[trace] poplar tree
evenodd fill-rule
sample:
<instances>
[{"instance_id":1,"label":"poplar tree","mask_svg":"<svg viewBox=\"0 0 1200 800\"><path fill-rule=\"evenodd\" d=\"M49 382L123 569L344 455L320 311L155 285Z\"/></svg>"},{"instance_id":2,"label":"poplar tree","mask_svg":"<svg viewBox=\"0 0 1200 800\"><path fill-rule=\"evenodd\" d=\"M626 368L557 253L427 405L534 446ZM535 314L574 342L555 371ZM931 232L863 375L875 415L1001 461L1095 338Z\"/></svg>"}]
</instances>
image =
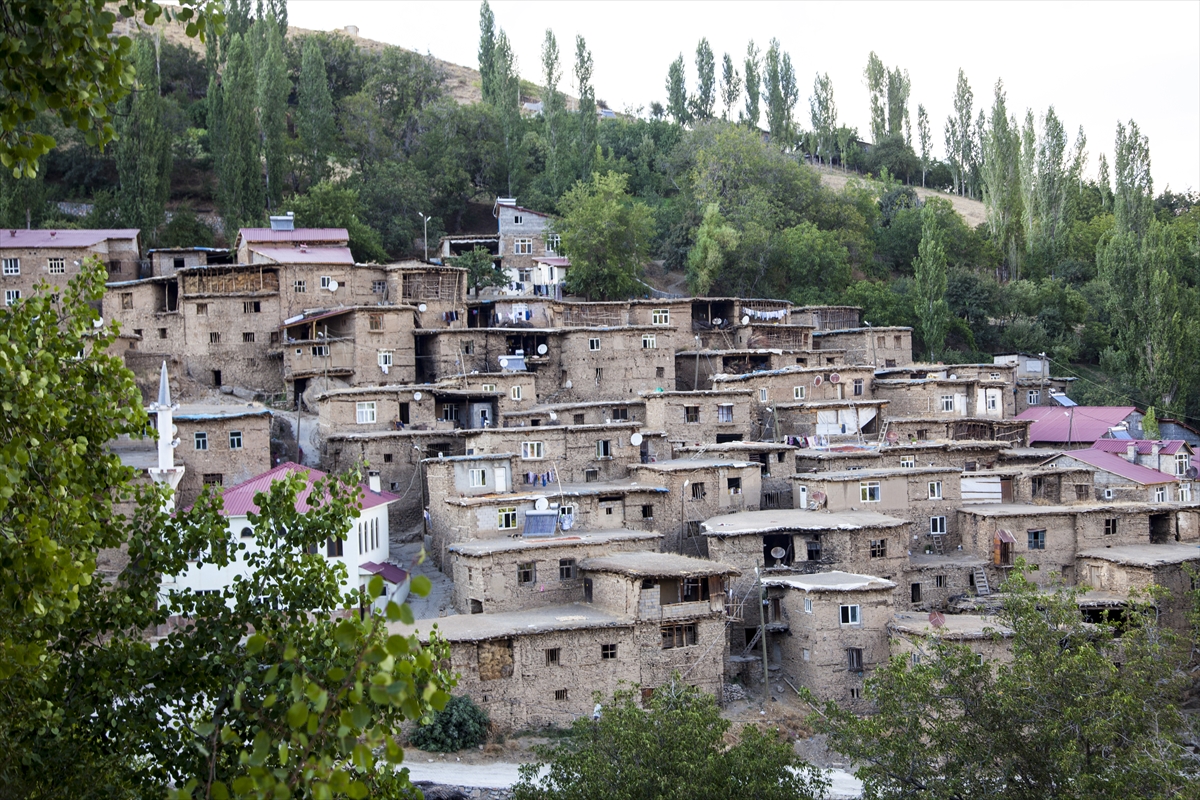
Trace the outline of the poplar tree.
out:
<instances>
[{"instance_id":1,"label":"poplar tree","mask_svg":"<svg viewBox=\"0 0 1200 800\"><path fill-rule=\"evenodd\" d=\"M266 30L266 51L261 58L257 78L257 93L258 123L265 170L265 189L266 205L269 210L277 210L281 204L286 160L285 153L285 140L287 124L286 109L290 86L280 38L277 28L271 27Z\"/></svg>"},{"instance_id":2,"label":"poplar tree","mask_svg":"<svg viewBox=\"0 0 1200 800\"><path fill-rule=\"evenodd\" d=\"M968 175L975 160L973 149L972 123L973 93L962 69L959 68L953 104L954 112L948 120L946 128L946 139L947 153L952 165L952 170L956 176L956 190L959 195L965 194Z\"/></svg>"},{"instance_id":3,"label":"poplar tree","mask_svg":"<svg viewBox=\"0 0 1200 800\"><path fill-rule=\"evenodd\" d=\"M297 96L296 127L300 146L303 178L307 187L318 183L326 176L329 148L335 134L334 113L325 61L319 45L314 37L306 37L302 49L302 59Z\"/></svg>"},{"instance_id":4,"label":"poplar tree","mask_svg":"<svg viewBox=\"0 0 1200 800\"><path fill-rule=\"evenodd\" d=\"M721 85L721 96L723 108L722 119L729 120L734 105L740 96L742 88L742 80L729 54L725 53L723 57Z\"/></svg>"},{"instance_id":5,"label":"poplar tree","mask_svg":"<svg viewBox=\"0 0 1200 800\"><path fill-rule=\"evenodd\" d=\"M591 176L592 165L595 158L597 120L594 87L592 86L593 58L582 35L577 35L576 42L575 75L578 98L579 118L579 131L576 176L585 179Z\"/></svg>"},{"instance_id":6,"label":"poplar tree","mask_svg":"<svg viewBox=\"0 0 1200 800\"><path fill-rule=\"evenodd\" d=\"M950 310L945 297L948 285L946 259L937 222L937 216L932 203L927 203L922 212L922 237L918 247L918 255L914 262L914 293L919 321L918 326L930 361L934 361L944 348L950 320Z\"/></svg>"},{"instance_id":7,"label":"poplar tree","mask_svg":"<svg viewBox=\"0 0 1200 800\"><path fill-rule=\"evenodd\" d=\"M142 230L153 243L157 229L165 222L165 208L169 193L172 158L169 139L162 119L164 103L160 95L156 47L147 37L139 37L134 46L135 89L121 102L118 109L118 138L115 157L120 187L117 199L122 224Z\"/></svg>"},{"instance_id":8,"label":"poplar tree","mask_svg":"<svg viewBox=\"0 0 1200 800\"><path fill-rule=\"evenodd\" d=\"M782 51L778 39L772 39L765 57L763 81L767 106L766 112L768 127L772 139L780 146L786 145L792 127L792 113L797 97L797 89L790 56Z\"/></svg>"},{"instance_id":9,"label":"poplar tree","mask_svg":"<svg viewBox=\"0 0 1200 800\"><path fill-rule=\"evenodd\" d=\"M827 72L823 75L819 74L814 79L813 93L810 99L810 115L817 146L816 148L818 159L823 158L826 164L830 165L837 146L837 110L834 100L832 83Z\"/></svg>"},{"instance_id":10,"label":"poplar tree","mask_svg":"<svg viewBox=\"0 0 1200 800\"><path fill-rule=\"evenodd\" d=\"M888 73L881 60L873 50L869 55L868 63L864 71L864 78L868 89L870 100L870 126L872 138L875 143L880 143L888 131L886 116L886 94Z\"/></svg>"},{"instance_id":11,"label":"poplar tree","mask_svg":"<svg viewBox=\"0 0 1200 800\"><path fill-rule=\"evenodd\" d=\"M502 29L497 33L494 57L494 71L492 83L494 94L493 103L498 112L503 140L505 173L508 196L513 195L522 159L521 146L522 142L520 112L519 77L516 59L506 33Z\"/></svg>"},{"instance_id":12,"label":"poplar tree","mask_svg":"<svg viewBox=\"0 0 1200 800\"><path fill-rule=\"evenodd\" d=\"M908 109L908 105L911 83L908 72L896 67L887 72L887 106L888 112L887 133L892 136L904 136L905 142L911 145L911 125Z\"/></svg>"},{"instance_id":13,"label":"poplar tree","mask_svg":"<svg viewBox=\"0 0 1200 800\"><path fill-rule=\"evenodd\" d=\"M227 233L231 241L241 225L260 221L264 205L259 142L255 109L256 79L250 54L241 35L235 35L230 43L223 84L223 143L221 160L218 164L220 186L219 195Z\"/></svg>"},{"instance_id":14,"label":"poplar tree","mask_svg":"<svg viewBox=\"0 0 1200 800\"><path fill-rule=\"evenodd\" d=\"M560 146L561 120L564 103L562 93L557 89L562 76L560 53L554 32L547 28L541 52L542 58L543 90L542 111L547 151L546 172L549 180L552 196L557 199L561 193L560 177L562 172Z\"/></svg>"},{"instance_id":15,"label":"poplar tree","mask_svg":"<svg viewBox=\"0 0 1200 800\"><path fill-rule=\"evenodd\" d=\"M760 52L752 40L748 44L744 66L745 86L746 90L745 119L751 128L758 128L761 113L760 108L761 86L761 66Z\"/></svg>"},{"instance_id":16,"label":"poplar tree","mask_svg":"<svg viewBox=\"0 0 1200 800\"><path fill-rule=\"evenodd\" d=\"M1048 264L1055 264L1063 236L1069 224L1067 213L1067 193L1070 180L1067 162L1067 140L1064 126L1055 113L1054 107L1050 105L1042 121L1042 134L1037 146L1036 185L1037 221L1029 241L1031 255L1036 255Z\"/></svg>"},{"instance_id":17,"label":"poplar tree","mask_svg":"<svg viewBox=\"0 0 1200 800\"><path fill-rule=\"evenodd\" d=\"M926 186L926 178L931 162L931 147L932 143L929 117L923 104L918 104L918 136L922 173L922 188Z\"/></svg>"},{"instance_id":18,"label":"poplar tree","mask_svg":"<svg viewBox=\"0 0 1200 800\"><path fill-rule=\"evenodd\" d=\"M1128 128L1118 122L1115 145L1114 194L1114 211L1117 233L1131 233L1139 240L1144 236L1153 217L1153 184L1150 172L1150 156L1147 138L1141 134L1136 122L1130 120Z\"/></svg>"},{"instance_id":19,"label":"poplar tree","mask_svg":"<svg viewBox=\"0 0 1200 800\"><path fill-rule=\"evenodd\" d=\"M666 84L667 98L667 111L678 125L686 125L692 120L687 96L684 59L681 53L669 66Z\"/></svg>"},{"instance_id":20,"label":"poplar tree","mask_svg":"<svg viewBox=\"0 0 1200 800\"><path fill-rule=\"evenodd\" d=\"M1031 161L1022 157L1020 134L1015 119L1009 116L1002 80L996 83L990 124L983 145L981 177L983 201L985 205L989 232L1004 255L1012 277L1020 277L1022 211L1030 206L1022 202L1023 172Z\"/></svg>"},{"instance_id":21,"label":"poplar tree","mask_svg":"<svg viewBox=\"0 0 1200 800\"><path fill-rule=\"evenodd\" d=\"M482 98L485 103L495 103L495 94L493 83L495 72L495 54L496 42L495 19L487 0L482 1L480 11L480 40L478 56Z\"/></svg>"},{"instance_id":22,"label":"poplar tree","mask_svg":"<svg viewBox=\"0 0 1200 800\"><path fill-rule=\"evenodd\" d=\"M692 117L698 121L706 121L713 118L716 101L715 61L713 52L707 38L702 38L699 42L696 50L697 90L692 99Z\"/></svg>"}]
</instances>

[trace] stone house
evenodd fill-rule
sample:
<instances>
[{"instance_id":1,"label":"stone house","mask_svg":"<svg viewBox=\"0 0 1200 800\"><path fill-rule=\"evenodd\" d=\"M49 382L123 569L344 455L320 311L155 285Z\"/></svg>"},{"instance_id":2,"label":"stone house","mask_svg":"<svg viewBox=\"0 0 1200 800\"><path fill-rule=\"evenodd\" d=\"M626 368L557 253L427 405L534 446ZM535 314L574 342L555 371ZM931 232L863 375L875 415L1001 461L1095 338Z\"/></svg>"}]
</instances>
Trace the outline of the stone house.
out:
<instances>
[{"instance_id":1,"label":"stone house","mask_svg":"<svg viewBox=\"0 0 1200 800\"><path fill-rule=\"evenodd\" d=\"M292 216L288 214L270 218L271 228L241 228L232 247L237 255L237 261L242 264L259 263L276 263L292 261L303 251L326 251L324 258L333 259L328 263L346 263L345 258L349 256L348 233L345 228L295 228ZM351 257L348 263L354 263Z\"/></svg>"},{"instance_id":2,"label":"stone house","mask_svg":"<svg viewBox=\"0 0 1200 800\"><path fill-rule=\"evenodd\" d=\"M753 394L750 389L724 389L707 391L654 391L641 395L645 403L646 427L652 430L665 430L672 446L698 445L711 442L718 444L755 438L756 428L751 401Z\"/></svg>"},{"instance_id":3,"label":"stone house","mask_svg":"<svg viewBox=\"0 0 1200 800\"><path fill-rule=\"evenodd\" d=\"M967 504L988 503L1037 503L1058 505L1063 504L1090 503L1097 499L1093 484L1094 471L1086 467L1002 467L963 474L961 480L962 501Z\"/></svg>"},{"instance_id":4,"label":"stone house","mask_svg":"<svg viewBox=\"0 0 1200 800\"><path fill-rule=\"evenodd\" d=\"M207 247L173 247L149 249L145 251L150 263L150 275L144 275L139 271L139 277L172 277L180 270L190 268L229 264L233 263L234 255L230 250Z\"/></svg>"},{"instance_id":5,"label":"stone house","mask_svg":"<svg viewBox=\"0 0 1200 800\"><path fill-rule=\"evenodd\" d=\"M514 198L498 197L493 208L493 215L496 219L499 242L497 254L500 258L500 265L513 283L528 284L530 293L534 284L530 272L534 267L533 257L556 256L560 247L558 237L549 231L550 215L519 206Z\"/></svg>"},{"instance_id":6,"label":"stone house","mask_svg":"<svg viewBox=\"0 0 1200 800\"><path fill-rule=\"evenodd\" d=\"M884 411L888 408L889 400L876 398L867 400L798 401L777 403L773 406L775 418L768 414L763 425L773 432L778 429L781 440L803 447L826 446L830 443L863 442L868 438L876 438L887 422Z\"/></svg>"},{"instance_id":7,"label":"stone house","mask_svg":"<svg viewBox=\"0 0 1200 800\"><path fill-rule=\"evenodd\" d=\"M896 578L901 587L897 590L896 608L917 611L947 610L952 608L955 602L984 591L982 584L977 588L976 574L982 570L989 588L998 587L1001 582L1001 572L977 553L954 549L942 554L914 551L910 555L903 576Z\"/></svg>"},{"instance_id":8,"label":"stone house","mask_svg":"<svg viewBox=\"0 0 1200 800\"><path fill-rule=\"evenodd\" d=\"M1065 397L1070 385L1077 379L1073 377L1052 377L1050 359L1043 356L1024 353L1012 353L993 356L993 360L996 365L1011 367L1014 372L1014 383L1017 389L1015 397L1015 413L1020 414L1030 407L1044 405L1050 406L1059 405L1056 397Z\"/></svg>"},{"instance_id":9,"label":"stone house","mask_svg":"<svg viewBox=\"0 0 1200 800\"><path fill-rule=\"evenodd\" d=\"M778 442L756 442L740 441L719 444L703 444L675 447L675 458L688 459L702 457L756 462L759 466L761 493L759 504L760 509L792 508L792 478L795 460L793 454L797 450L794 446Z\"/></svg>"},{"instance_id":10,"label":"stone house","mask_svg":"<svg viewBox=\"0 0 1200 800\"><path fill-rule=\"evenodd\" d=\"M385 301L415 306L418 310L417 327L430 330L448 330L468 327L470 322L466 307L467 275L465 268L433 265L415 261L406 261L384 267L386 276Z\"/></svg>"},{"instance_id":11,"label":"stone house","mask_svg":"<svg viewBox=\"0 0 1200 800\"><path fill-rule=\"evenodd\" d=\"M1004 420L1015 416L1012 387L999 367L985 376L964 376L952 371L955 367L947 367L938 372L931 370L922 377L912 378L880 377L893 374L882 370L874 381L875 397L891 400L890 412L895 416L940 417L971 417L985 419Z\"/></svg>"},{"instance_id":12,"label":"stone house","mask_svg":"<svg viewBox=\"0 0 1200 800\"><path fill-rule=\"evenodd\" d=\"M1193 544L1141 544L1095 548L1079 552L1076 561L1076 572L1080 585L1125 597L1134 591L1142 591L1157 585L1170 594L1157 603L1162 623L1182 633L1188 631L1189 592L1196 588L1197 581L1188 570L1200 571L1200 550Z\"/></svg>"},{"instance_id":13,"label":"stone house","mask_svg":"<svg viewBox=\"0 0 1200 800\"><path fill-rule=\"evenodd\" d=\"M111 280L131 280L140 277L140 256L139 233L138 229L45 230L0 229L0 289L3 293L3 305L7 306L32 294L34 287L41 282L64 288L70 280L80 273L82 262L91 255L102 260Z\"/></svg>"},{"instance_id":14,"label":"stone house","mask_svg":"<svg viewBox=\"0 0 1200 800\"><path fill-rule=\"evenodd\" d=\"M818 330L813 333L813 348L819 355L831 350L841 353L841 363L878 365L882 367L901 367L912 363L912 329L904 327L857 327L837 330Z\"/></svg>"},{"instance_id":15,"label":"stone house","mask_svg":"<svg viewBox=\"0 0 1200 800\"><path fill-rule=\"evenodd\" d=\"M953 467L968 472L989 469L995 465L999 454L1012 448L1007 442L962 440L958 441L912 441L902 440L892 443L886 441L882 443L844 443L822 448L803 448L795 451L796 472L815 472L848 470L929 467Z\"/></svg>"},{"instance_id":16,"label":"stone house","mask_svg":"<svg viewBox=\"0 0 1200 800\"><path fill-rule=\"evenodd\" d=\"M1064 469L1088 469L1093 471L1097 498L1104 501L1154 502L1161 503L1174 501L1191 502L1192 489L1191 481L1131 461L1115 453L1092 448L1080 450L1071 450L1052 457L1043 462L1045 467ZM1190 467L1190 455L1186 457ZM1137 445L1128 445L1132 449Z\"/></svg>"},{"instance_id":17,"label":"stone house","mask_svg":"<svg viewBox=\"0 0 1200 800\"><path fill-rule=\"evenodd\" d=\"M314 309L285 320L282 329L283 378L291 386L293 396L300 397L312 378L337 378L353 386L392 383L412 383L415 379L415 356L412 348L413 308L406 306L350 306L331 309Z\"/></svg>"},{"instance_id":18,"label":"stone house","mask_svg":"<svg viewBox=\"0 0 1200 800\"><path fill-rule=\"evenodd\" d=\"M260 404L245 403L240 405L186 404L180 406L173 417L180 443L175 455L186 469L176 491L176 504L191 505L205 486L223 487L241 484L271 469L270 433L272 417L270 411Z\"/></svg>"},{"instance_id":19,"label":"stone house","mask_svg":"<svg viewBox=\"0 0 1200 800\"><path fill-rule=\"evenodd\" d=\"M1010 443L1013 447L1025 448L1028 443L1030 421L1021 419L992 419L981 417L958 417L947 414L933 416L894 414L887 422L886 436L888 441L904 442L939 441L993 441Z\"/></svg>"},{"instance_id":20,"label":"stone house","mask_svg":"<svg viewBox=\"0 0 1200 800\"><path fill-rule=\"evenodd\" d=\"M1190 443L1182 439L1146 440L1099 439L1090 448L1122 456L1128 461L1165 473L1170 474L1181 480L1189 479L1188 470L1194 465L1194 448Z\"/></svg>"},{"instance_id":21,"label":"stone house","mask_svg":"<svg viewBox=\"0 0 1200 800\"><path fill-rule=\"evenodd\" d=\"M771 349L762 348L748 349L716 349L695 346L676 351L676 388L681 391L705 390L714 388L713 382L716 375L751 375L755 373L776 371L791 366L833 368L840 369L844 364L840 351L823 351Z\"/></svg>"},{"instance_id":22,"label":"stone house","mask_svg":"<svg viewBox=\"0 0 1200 800\"><path fill-rule=\"evenodd\" d=\"M915 666L933 657L932 643L937 640L964 646L978 655L981 663L1005 664L1011 661L1011 641L1014 633L993 617L975 614L942 614L934 621L929 615L906 612L896 612L889 626L891 655L903 657Z\"/></svg>"},{"instance_id":23,"label":"stone house","mask_svg":"<svg viewBox=\"0 0 1200 800\"><path fill-rule=\"evenodd\" d=\"M632 399L606 400L528 405L519 409L501 412L501 423L503 427L517 427L557 424L560 420L579 425L630 421L645 424L645 402L640 398Z\"/></svg>"},{"instance_id":24,"label":"stone house","mask_svg":"<svg viewBox=\"0 0 1200 800\"><path fill-rule=\"evenodd\" d=\"M871 399L874 370L870 367L843 367L833 370L826 367L812 367L793 365L774 370L735 375L721 374L713 376L713 386L717 389L745 388L753 391L753 401L760 407L788 403Z\"/></svg>"}]
</instances>

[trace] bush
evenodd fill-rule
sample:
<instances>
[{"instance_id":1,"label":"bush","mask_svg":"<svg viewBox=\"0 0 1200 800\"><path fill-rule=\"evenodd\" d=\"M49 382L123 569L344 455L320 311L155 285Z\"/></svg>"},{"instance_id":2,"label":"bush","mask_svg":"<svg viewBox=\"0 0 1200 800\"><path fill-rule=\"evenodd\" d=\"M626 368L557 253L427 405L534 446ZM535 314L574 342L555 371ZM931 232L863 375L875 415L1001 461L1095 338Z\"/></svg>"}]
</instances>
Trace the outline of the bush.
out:
<instances>
[{"instance_id":1,"label":"bush","mask_svg":"<svg viewBox=\"0 0 1200 800\"><path fill-rule=\"evenodd\" d=\"M454 696L447 703L443 711L437 712L429 723L416 728L410 738L412 744L423 750L437 752L453 752L478 745L484 741L490 721L486 712L481 709L467 696Z\"/></svg>"}]
</instances>

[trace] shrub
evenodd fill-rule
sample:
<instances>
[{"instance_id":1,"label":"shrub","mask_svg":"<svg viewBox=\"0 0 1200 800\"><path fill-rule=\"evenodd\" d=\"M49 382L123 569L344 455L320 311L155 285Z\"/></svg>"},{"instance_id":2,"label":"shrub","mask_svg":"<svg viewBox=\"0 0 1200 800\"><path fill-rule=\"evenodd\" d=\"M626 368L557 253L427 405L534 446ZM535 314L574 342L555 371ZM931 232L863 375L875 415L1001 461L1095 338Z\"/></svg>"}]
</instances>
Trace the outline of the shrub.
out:
<instances>
[{"instance_id":1,"label":"shrub","mask_svg":"<svg viewBox=\"0 0 1200 800\"><path fill-rule=\"evenodd\" d=\"M424 750L438 752L453 752L478 745L484 741L489 724L488 714L481 709L467 696L453 696L442 711L435 714L429 723L416 728L410 738L412 744Z\"/></svg>"}]
</instances>

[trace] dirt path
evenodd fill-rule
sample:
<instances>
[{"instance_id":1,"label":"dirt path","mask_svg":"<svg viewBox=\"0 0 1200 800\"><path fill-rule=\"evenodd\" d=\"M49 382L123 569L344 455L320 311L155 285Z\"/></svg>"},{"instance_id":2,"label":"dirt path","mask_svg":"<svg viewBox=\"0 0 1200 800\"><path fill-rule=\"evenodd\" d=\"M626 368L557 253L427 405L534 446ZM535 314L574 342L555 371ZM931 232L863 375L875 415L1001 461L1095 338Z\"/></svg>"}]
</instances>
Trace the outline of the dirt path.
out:
<instances>
[{"instance_id":1,"label":"dirt path","mask_svg":"<svg viewBox=\"0 0 1200 800\"><path fill-rule=\"evenodd\" d=\"M426 558L422 563L418 563L423 544L419 541L398 545L393 544L391 549L392 559L399 563L413 575L424 575L430 579L432 588L428 596L423 598L410 593L407 600L416 620L435 619L456 613L453 608L452 582L448 577L438 570L431 558Z\"/></svg>"}]
</instances>

